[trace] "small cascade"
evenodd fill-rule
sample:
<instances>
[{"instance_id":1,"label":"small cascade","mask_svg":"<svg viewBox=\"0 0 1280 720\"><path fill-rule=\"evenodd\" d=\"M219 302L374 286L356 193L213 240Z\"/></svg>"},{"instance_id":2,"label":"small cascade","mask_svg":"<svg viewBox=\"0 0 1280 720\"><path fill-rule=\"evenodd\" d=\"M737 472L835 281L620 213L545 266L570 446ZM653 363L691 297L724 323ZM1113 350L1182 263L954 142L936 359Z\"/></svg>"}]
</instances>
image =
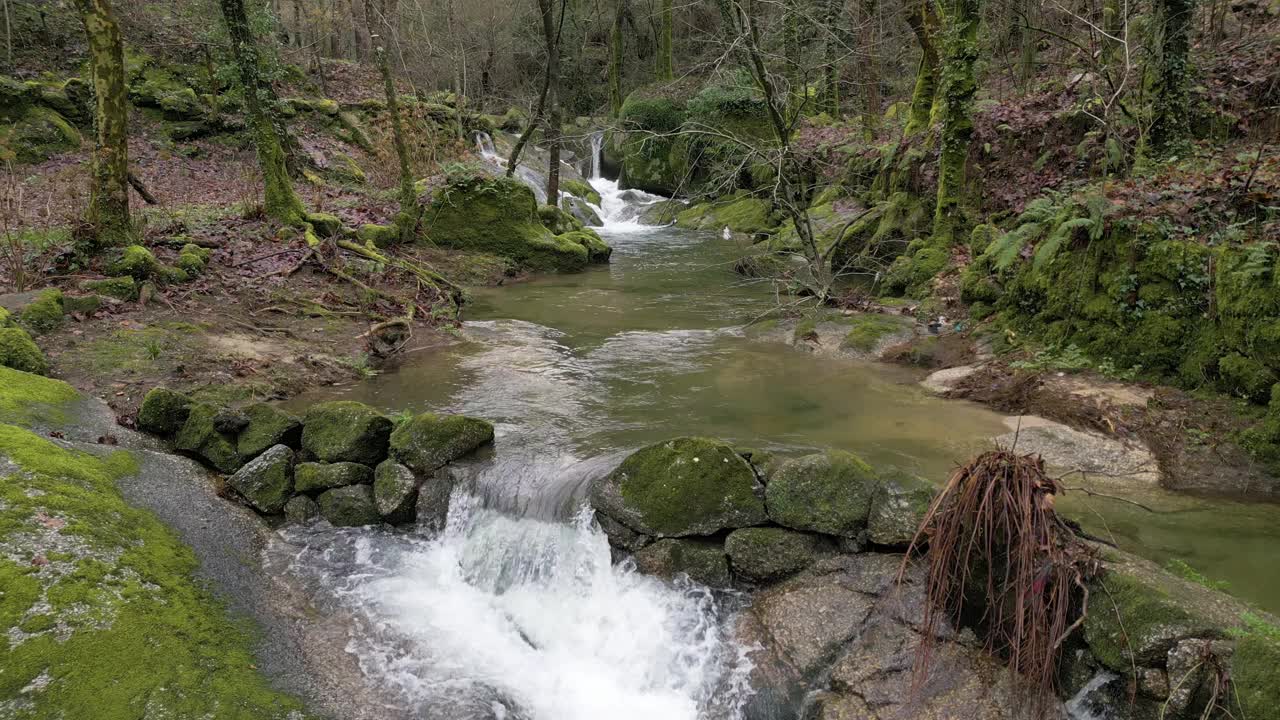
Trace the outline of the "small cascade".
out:
<instances>
[{"instance_id":1,"label":"small cascade","mask_svg":"<svg viewBox=\"0 0 1280 720\"><path fill-rule=\"evenodd\" d=\"M1119 677L1113 673L1103 670L1097 673L1071 698L1065 703L1066 716L1071 720L1111 720L1112 715L1109 711L1109 702L1105 695L1105 689Z\"/></svg>"},{"instance_id":2,"label":"small cascade","mask_svg":"<svg viewBox=\"0 0 1280 720\"><path fill-rule=\"evenodd\" d=\"M590 136L592 152L590 180L595 180L601 178L601 164L604 135L603 131L597 131Z\"/></svg>"},{"instance_id":3,"label":"small cascade","mask_svg":"<svg viewBox=\"0 0 1280 720\"><path fill-rule=\"evenodd\" d=\"M487 132L476 132L475 137L476 149L483 160L499 172L505 173L507 166L507 159L498 154L492 138ZM522 164L518 164L514 176L528 186L532 190L540 205L547 203L546 184L546 179L544 175Z\"/></svg>"}]
</instances>

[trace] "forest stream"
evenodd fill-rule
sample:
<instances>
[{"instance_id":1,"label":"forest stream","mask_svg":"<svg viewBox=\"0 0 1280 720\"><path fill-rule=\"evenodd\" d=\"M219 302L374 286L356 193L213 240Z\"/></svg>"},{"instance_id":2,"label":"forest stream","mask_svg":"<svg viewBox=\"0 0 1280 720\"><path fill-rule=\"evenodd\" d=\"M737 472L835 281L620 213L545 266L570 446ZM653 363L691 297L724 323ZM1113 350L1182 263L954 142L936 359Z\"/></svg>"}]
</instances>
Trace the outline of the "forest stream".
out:
<instances>
[{"instance_id":1,"label":"forest stream","mask_svg":"<svg viewBox=\"0 0 1280 720\"><path fill-rule=\"evenodd\" d=\"M456 467L447 529L439 535L310 524L286 527L268 553L270 565L301 583L317 606L354 618L350 646L367 678L375 678L400 714L432 718L518 718L563 720L738 717L749 700L750 649L734 642L733 617L749 598L643 576L628 563L612 566L609 543L582 504L587 485L636 447L678 435L712 436L789 456L827 446L855 451L877 467L895 466L941 483L955 465L1009 430L1005 418L979 405L936 398L919 386L920 372L890 365L829 358L746 337L742 327L774 307L771 285L737 278L730 268L742 247L716 234L641 225L632 220L636 204L656 199L596 178L607 225L600 232L615 249L612 264L580 274L544 277L508 287L478 291L459 344L423 353L394 371L353 386L305 395L291 402L296 409L333 397L358 400L393 411L448 411L492 419L498 434L492 453ZM1161 563L1177 557L1265 609L1280 610L1280 580L1258 573L1280 533L1277 508L1128 489L1128 497L1160 511L1154 514L1125 502L1068 492L1061 505L1091 533Z\"/></svg>"}]
</instances>

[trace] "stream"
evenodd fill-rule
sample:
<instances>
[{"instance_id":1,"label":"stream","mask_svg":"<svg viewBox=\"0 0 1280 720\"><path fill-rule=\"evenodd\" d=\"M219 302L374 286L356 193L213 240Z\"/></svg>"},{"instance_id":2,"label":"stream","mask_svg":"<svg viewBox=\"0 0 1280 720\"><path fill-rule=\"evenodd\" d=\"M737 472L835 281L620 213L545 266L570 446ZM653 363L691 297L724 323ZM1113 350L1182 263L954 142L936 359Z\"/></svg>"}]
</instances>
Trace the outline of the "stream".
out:
<instances>
[{"instance_id":1,"label":"stream","mask_svg":"<svg viewBox=\"0 0 1280 720\"><path fill-rule=\"evenodd\" d=\"M609 545L581 504L588 483L642 445L682 435L703 435L790 455L830 447L855 451L876 467L896 466L941 482L953 468L1008 430L1002 416L975 404L937 399L918 386L922 374L912 369L811 355L785 345L749 340L741 328L774 306L772 285L737 277L731 267L744 248L715 234L638 225L634 206L658 199L594 178L601 195L602 236L615 248L611 264L581 273L543 277L503 288L475 289L462 343L422 353L400 369L354 386L313 393L293 402L295 410L320 399L355 399L391 411L466 413L495 422L497 438L492 452L457 466L447 528L437 536L384 529L333 529L323 523L285 528L267 560L301 584L320 610L352 618L349 651L387 699L384 717L553 720L682 720L736 718L749 697L750 648L738 646L728 629L747 598L641 576L627 563L612 565ZM1176 556L1265 608L1280 609L1280 579L1257 572L1280 537L1280 513L1272 506L1203 501L1155 491L1142 501L1171 510L1154 518L1120 502L1067 496L1062 506L1092 532L1160 562Z\"/></svg>"}]
</instances>

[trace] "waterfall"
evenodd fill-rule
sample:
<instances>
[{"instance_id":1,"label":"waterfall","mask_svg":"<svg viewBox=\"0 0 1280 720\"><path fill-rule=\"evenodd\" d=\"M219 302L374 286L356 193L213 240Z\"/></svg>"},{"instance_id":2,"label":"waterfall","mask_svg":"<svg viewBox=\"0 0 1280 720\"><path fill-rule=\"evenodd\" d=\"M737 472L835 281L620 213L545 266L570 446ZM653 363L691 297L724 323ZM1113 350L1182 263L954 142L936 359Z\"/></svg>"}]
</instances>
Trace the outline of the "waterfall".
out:
<instances>
[{"instance_id":1,"label":"waterfall","mask_svg":"<svg viewBox=\"0 0 1280 720\"><path fill-rule=\"evenodd\" d=\"M603 131L597 131L591 135L590 139L592 151L591 168L590 180L595 180L601 178L601 160L604 137Z\"/></svg>"},{"instance_id":2,"label":"waterfall","mask_svg":"<svg viewBox=\"0 0 1280 720\"><path fill-rule=\"evenodd\" d=\"M507 159L498 154L492 138L487 132L476 132L475 137L476 149L482 159L500 173L506 173ZM515 177L531 188L539 204L547 204L548 200L546 192L546 180L545 176L521 163L516 166Z\"/></svg>"}]
</instances>

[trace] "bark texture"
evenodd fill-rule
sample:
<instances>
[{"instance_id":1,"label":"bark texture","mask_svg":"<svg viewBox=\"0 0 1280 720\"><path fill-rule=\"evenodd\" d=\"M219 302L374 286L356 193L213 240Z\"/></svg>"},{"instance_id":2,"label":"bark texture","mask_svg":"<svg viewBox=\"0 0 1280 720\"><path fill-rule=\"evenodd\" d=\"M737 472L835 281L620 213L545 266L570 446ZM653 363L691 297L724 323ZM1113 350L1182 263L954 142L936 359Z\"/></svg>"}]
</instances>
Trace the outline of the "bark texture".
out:
<instances>
[{"instance_id":1,"label":"bark texture","mask_svg":"<svg viewBox=\"0 0 1280 720\"><path fill-rule=\"evenodd\" d=\"M86 34L90 52L90 64L95 100L95 149L92 159L92 176L86 220L95 234L88 250L128 243L134 236L129 207L129 197L127 132L128 112L123 44L119 27L114 17L109 0L75 0Z\"/></svg>"}]
</instances>

